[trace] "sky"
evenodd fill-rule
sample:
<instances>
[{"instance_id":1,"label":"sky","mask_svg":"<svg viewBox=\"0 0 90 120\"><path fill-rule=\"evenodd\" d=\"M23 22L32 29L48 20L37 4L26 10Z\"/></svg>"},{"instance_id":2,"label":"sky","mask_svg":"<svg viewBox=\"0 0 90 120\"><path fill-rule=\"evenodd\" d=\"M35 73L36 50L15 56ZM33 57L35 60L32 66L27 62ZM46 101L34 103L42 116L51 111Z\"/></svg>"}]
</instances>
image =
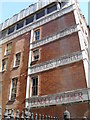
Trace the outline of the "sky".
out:
<instances>
[{"instance_id":1,"label":"sky","mask_svg":"<svg viewBox=\"0 0 90 120\"><path fill-rule=\"evenodd\" d=\"M22 10L26 8L30 5L38 1L39 0L0 0L0 24L3 22L7 19L18 13ZM85 17L88 24L88 4L89 0L78 0L79 2L82 13Z\"/></svg>"}]
</instances>

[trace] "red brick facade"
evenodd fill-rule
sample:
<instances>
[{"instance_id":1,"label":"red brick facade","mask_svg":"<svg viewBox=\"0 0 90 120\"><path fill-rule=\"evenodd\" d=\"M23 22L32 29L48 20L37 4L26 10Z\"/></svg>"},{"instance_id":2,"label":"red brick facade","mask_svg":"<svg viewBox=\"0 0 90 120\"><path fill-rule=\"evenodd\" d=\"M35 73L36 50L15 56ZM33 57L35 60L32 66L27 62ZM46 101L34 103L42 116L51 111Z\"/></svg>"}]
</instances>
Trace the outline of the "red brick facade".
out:
<instances>
[{"instance_id":1,"label":"red brick facade","mask_svg":"<svg viewBox=\"0 0 90 120\"><path fill-rule=\"evenodd\" d=\"M71 26L75 25L75 20L73 12L71 12L61 17L56 19L56 20L51 21L48 23L40 27L42 27L42 38L53 35L54 34L67 28ZM71 20L71 18L72 18L72 19Z\"/></svg>"},{"instance_id":2,"label":"red brick facade","mask_svg":"<svg viewBox=\"0 0 90 120\"><path fill-rule=\"evenodd\" d=\"M6 56L4 54L5 52L5 48L7 43L3 44L2 47L2 58L7 58L7 70L2 73L2 82L3 80L2 89L2 95L3 93L2 100L2 114L4 114L6 106L9 109L16 109L14 110L20 109L20 111L22 111L25 105L25 98L26 86L27 72L28 62L29 50L30 34L31 33L27 33L23 35L10 41L11 42L12 42L11 54ZM10 90L11 86L12 78L15 78L16 77L18 78L17 87L17 91L16 100L14 101L9 100L10 94ZM21 52L20 65L19 67L15 68L14 67L14 58L16 53L19 53L17 52Z\"/></svg>"},{"instance_id":3,"label":"red brick facade","mask_svg":"<svg viewBox=\"0 0 90 120\"><path fill-rule=\"evenodd\" d=\"M38 96L51 95L58 93L75 90L80 89L87 88L87 86L85 74L84 68L83 61L80 61L75 63L66 65L61 67L55 68L51 70L45 71L40 73L36 73L35 76L37 75L39 79L38 94ZM63 37L64 38L58 39L54 42L50 43L40 47L39 49L39 53L40 57L39 61L33 62L31 62L31 66L38 64L43 63L50 60L55 59L56 59L65 55L68 55L75 52L81 51L80 41L79 39L78 32L74 33L71 34L71 35ZM70 13L62 17L42 26L40 26L41 32L41 39L54 34L65 29L66 28L70 28L68 27L73 26L76 24L75 21L73 12ZM59 116L62 118L67 105L60 105L58 106L51 106L39 108L31 108L31 111L35 113L42 114L46 115L44 114L55 116L53 115ZM70 111L72 119L73 118L82 118L87 112L89 108L87 103L80 103L78 104L72 104L68 105L68 110ZM31 77L30 79L30 89L31 87ZM81 107L83 108L81 111ZM89 116L88 114L87 116ZM79 111L81 112L78 112Z\"/></svg>"}]
</instances>

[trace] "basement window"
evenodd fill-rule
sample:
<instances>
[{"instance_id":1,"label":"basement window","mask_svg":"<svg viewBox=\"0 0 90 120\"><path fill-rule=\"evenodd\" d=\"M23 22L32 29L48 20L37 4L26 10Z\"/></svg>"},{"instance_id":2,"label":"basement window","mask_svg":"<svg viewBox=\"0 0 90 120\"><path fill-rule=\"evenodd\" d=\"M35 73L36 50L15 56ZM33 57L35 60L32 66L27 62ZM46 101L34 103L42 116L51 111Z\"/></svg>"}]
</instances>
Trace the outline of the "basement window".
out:
<instances>
[{"instance_id":1,"label":"basement window","mask_svg":"<svg viewBox=\"0 0 90 120\"><path fill-rule=\"evenodd\" d=\"M48 14L56 10L57 10L57 4L55 4L47 8L47 14Z\"/></svg>"},{"instance_id":2,"label":"basement window","mask_svg":"<svg viewBox=\"0 0 90 120\"><path fill-rule=\"evenodd\" d=\"M30 95L34 96L37 96L38 94L38 77L36 76L37 77L32 77L32 94Z\"/></svg>"}]
</instances>

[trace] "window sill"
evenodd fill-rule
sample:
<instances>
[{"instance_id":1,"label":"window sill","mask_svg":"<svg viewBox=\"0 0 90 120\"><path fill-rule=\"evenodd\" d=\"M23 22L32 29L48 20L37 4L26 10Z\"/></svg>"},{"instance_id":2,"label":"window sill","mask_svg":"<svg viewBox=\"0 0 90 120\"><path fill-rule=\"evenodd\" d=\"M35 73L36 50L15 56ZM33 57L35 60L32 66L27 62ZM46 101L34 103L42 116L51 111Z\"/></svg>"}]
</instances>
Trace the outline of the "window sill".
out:
<instances>
[{"instance_id":1,"label":"window sill","mask_svg":"<svg viewBox=\"0 0 90 120\"><path fill-rule=\"evenodd\" d=\"M36 62L40 60L38 59L34 60L31 62Z\"/></svg>"},{"instance_id":2,"label":"window sill","mask_svg":"<svg viewBox=\"0 0 90 120\"><path fill-rule=\"evenodd\" d=\"M19 65L17 66L13 66L13 69L17 69L21 66Z\"/></svg>"},{"instance_id":3,"label":"window sill","mask_svg":"<svg viewBox=\"0 0 90 120\"><path fill-rule=\"evenodd\" d=\"M32 65L36 64L39 60L38 58L37 60L33 60L31 63L31 65Z\"/></svg>"},{"instance_id":4,"label":"window sill","mask_svg":"<svg viewBox=\"0 0 90 120\"><path fill-rule=\"evenodd\" d=\"M7 102L13 102L17 99L12 99Z\"/></svg>"},{"instance_id":5,"label":"window sill","mask_svg":"<svg viewBox=\"0 0 90 120\"><path fill-rule=\"evenodd\" d=\"M31 98L35 98L40 96L36 95L34 96L29 97Z\"/></svg>"},{"instance_id":6,"label":"window sill","mask_svg":"<svg viewBox=\"0 0 90 120\"><path fill-rule=\"evenodd\" d=\"M17 100L15 99L11 100L8 100L8 101L7 105L12 104Z\"/></svg>"},{"instance_id":7,"label":"window sill","mask_svg":"<svg viewBox=\"0 0 90 120\"><path fill-rule=\"evenodd\" d=\"M3 56L6 57L12 53L7 53Z\"/></svg>"},{"instance_id":8,"label":"window sill","mask_svg":"<svg viewBox=\"0 0 90 120\"><path fill-rule=\"evenodd\" d=\"M3 73L7 71L5 68L4 70L0 71Z\"/></svg>"},{"instance_id":9,"label":"window sill","mask_svg":"<svg viewBox=\"0 0 90 120\"><path fill-rule=\"evenodd\" d=\"M40 42L41 39L37 40L33 40L32 43L33 44Z\"/></svg>"}]
</instances>

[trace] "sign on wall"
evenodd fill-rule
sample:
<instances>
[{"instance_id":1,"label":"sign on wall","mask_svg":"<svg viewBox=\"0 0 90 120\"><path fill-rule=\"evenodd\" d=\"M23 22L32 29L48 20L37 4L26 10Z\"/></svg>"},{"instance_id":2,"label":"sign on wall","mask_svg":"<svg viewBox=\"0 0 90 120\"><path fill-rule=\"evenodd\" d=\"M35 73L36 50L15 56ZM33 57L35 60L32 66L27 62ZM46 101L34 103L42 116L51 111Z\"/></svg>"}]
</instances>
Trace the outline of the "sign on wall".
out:
<instances>
[{"instance_id":1,"label":"sign on wall","mask_svg":"<svg viewBox=\"0 0 90 120\"><path fill-rule=\"evenodd\" d=\"M82 89L84 90L80 90L68 92L58 94L50 95L43 96L39 97L36 97L28 99L29 105L31 107L40 107L45 106L56 105L65 104L79 102L87 101L88 99L88 90L86 89Z\"/></svg>"},{"instance_id":2,"label":"sign on wall","mask_svg":"<svg viewBox=\"0 0 90 120\"><path fill-rule=\"evenodd\" d=\"M63 56L57 59L51 60L40 64L34 65L29 68L29 74L31 75L32 74L36 74L36 73L45 71L56 68L57 67L58 67L69 64L76 62L77 62L83 59L82 55L83 54L81 53L85 51L78 51L79 52L71 53L73 54Z\"/></svg>"}]
</instances>

